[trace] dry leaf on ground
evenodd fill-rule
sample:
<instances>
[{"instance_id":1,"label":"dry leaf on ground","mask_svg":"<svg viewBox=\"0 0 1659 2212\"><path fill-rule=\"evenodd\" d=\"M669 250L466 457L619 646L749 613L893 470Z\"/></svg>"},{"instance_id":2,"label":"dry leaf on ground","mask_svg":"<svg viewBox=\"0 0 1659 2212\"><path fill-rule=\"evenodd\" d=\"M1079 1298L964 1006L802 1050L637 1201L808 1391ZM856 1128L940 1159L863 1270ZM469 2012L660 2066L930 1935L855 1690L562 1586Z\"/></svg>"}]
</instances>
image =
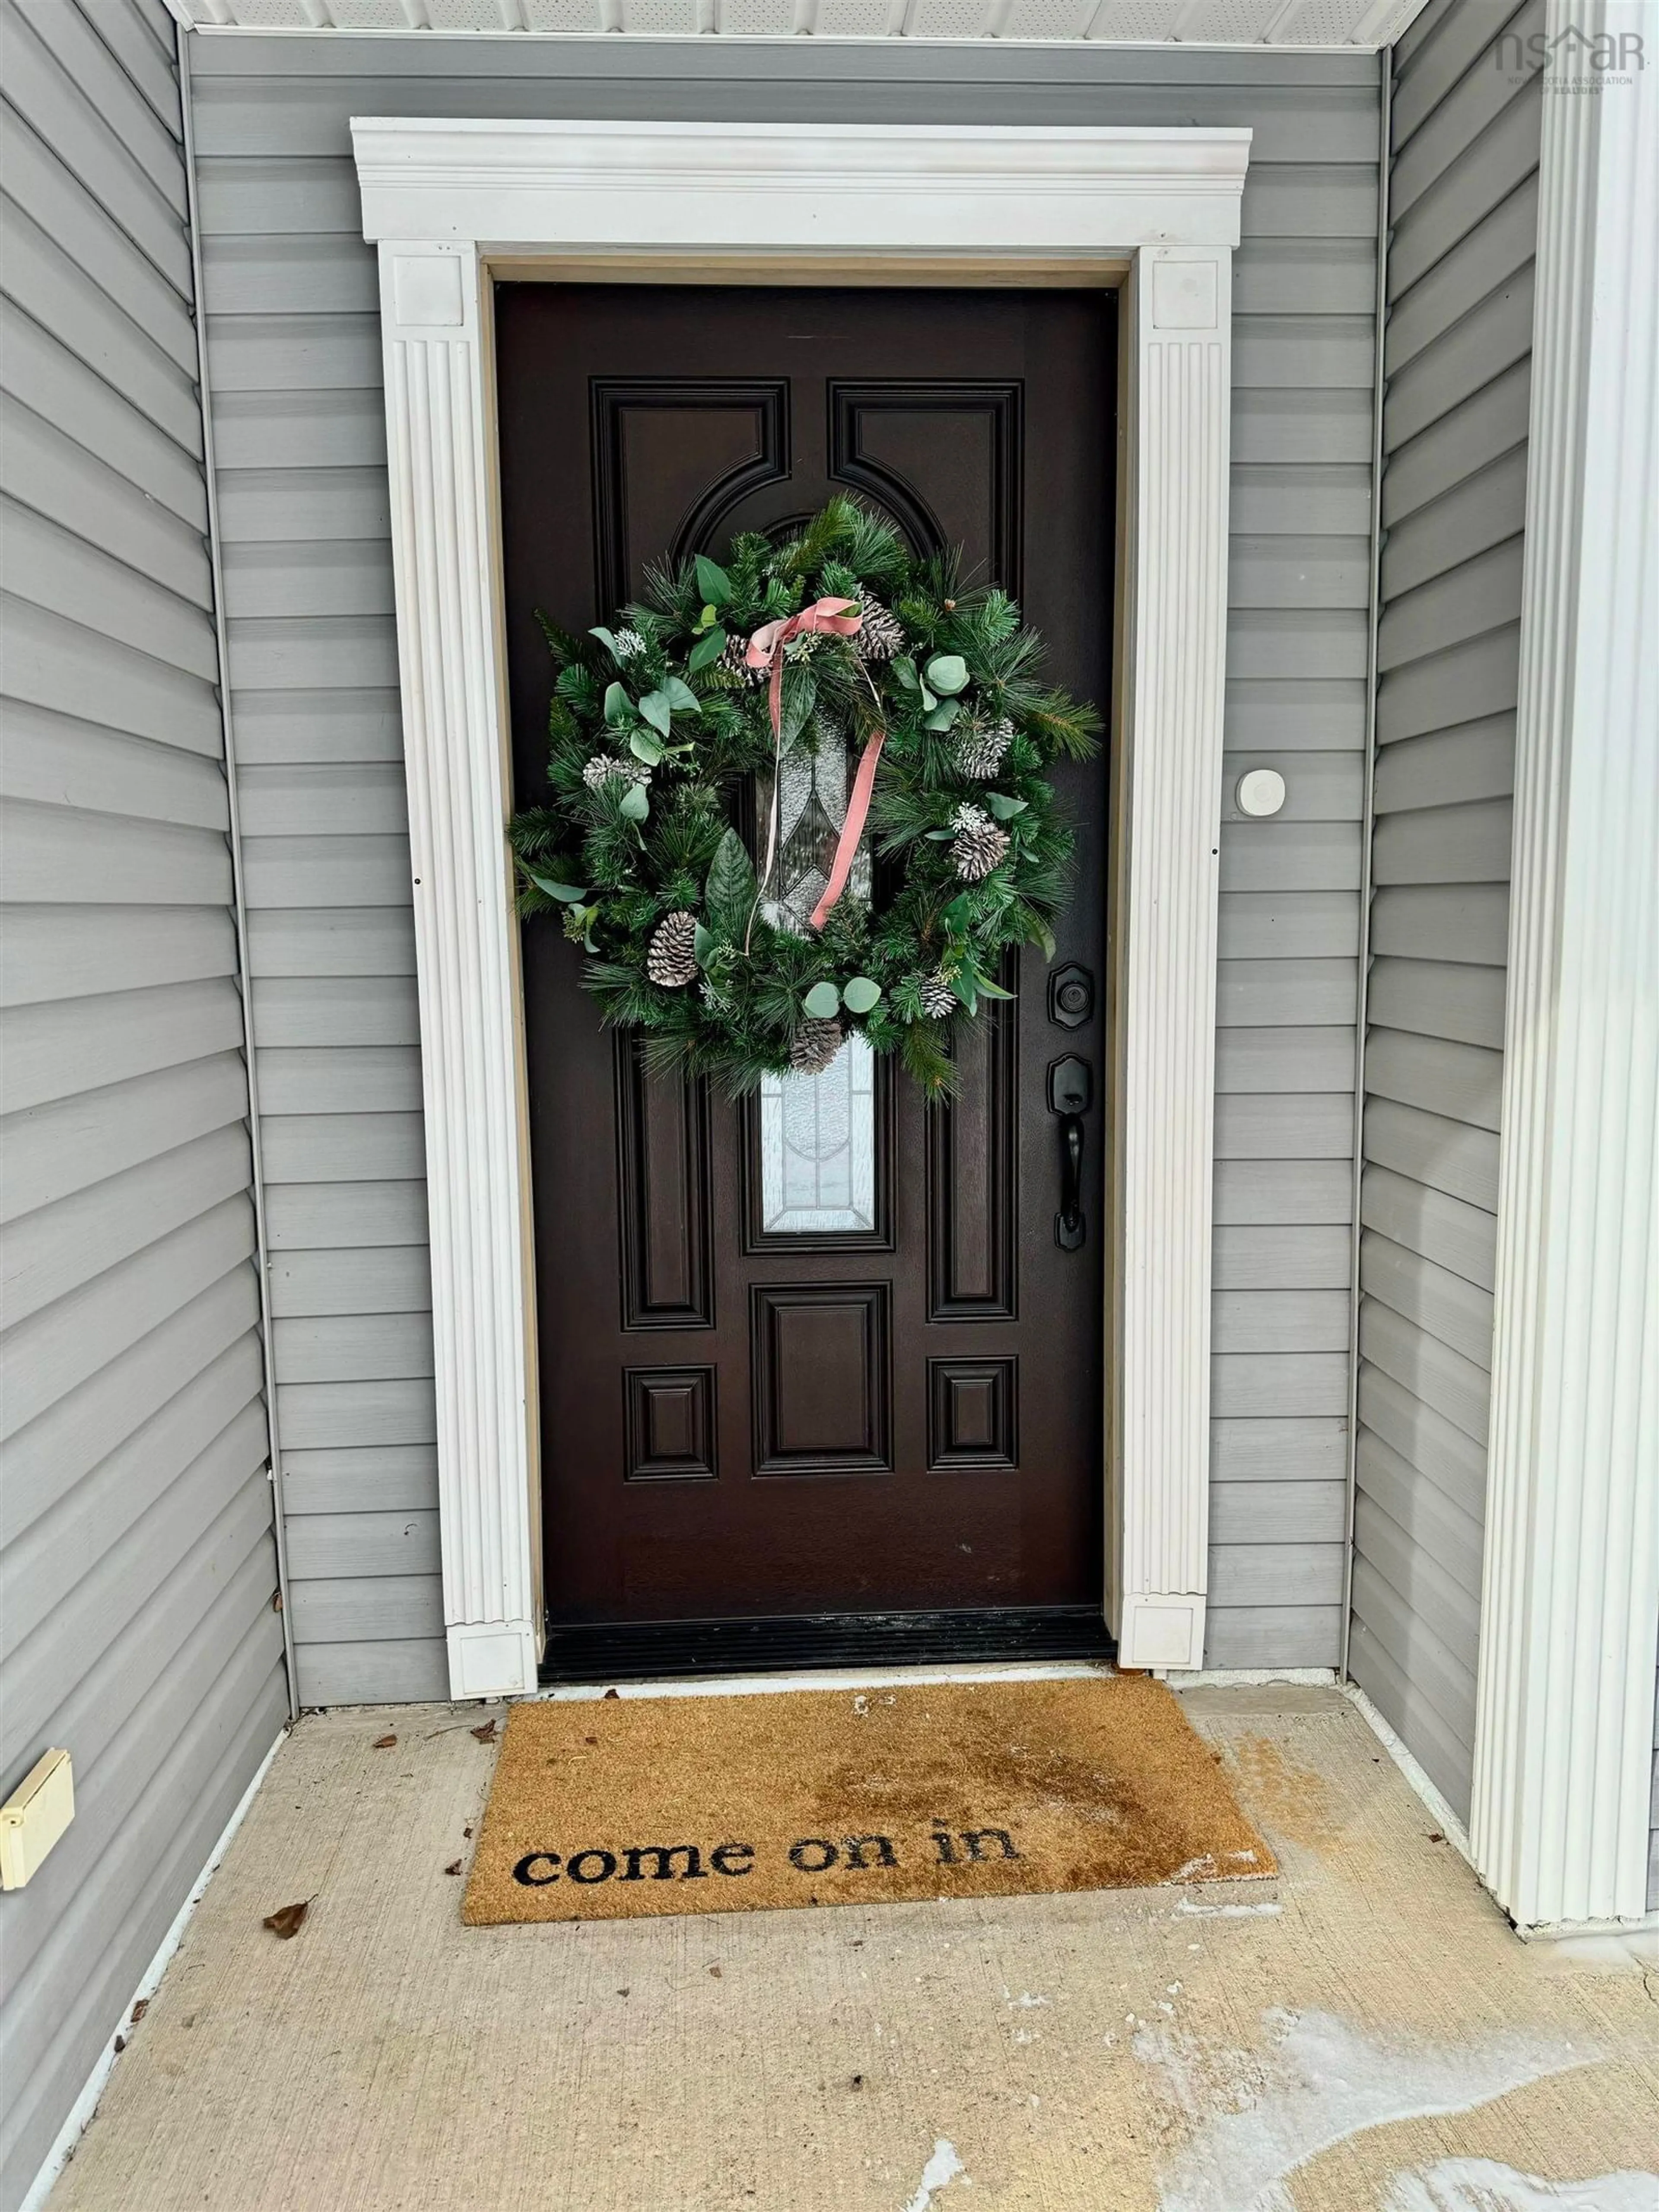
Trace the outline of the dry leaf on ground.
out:
<instances>
[{"instance_id":1,"label":"dry leaf on ground","mask_svg":"<svg viewBox=\"0 0 1659 2212\"><path fill-rule=\"evenodd\" d=\"M498 1732L498 1721L493 1718L483 1725L473 1728L471 1732L474 1738L482 1743L488 1743L496 1741Z\"/></svg>"},{"instance_id":2,"label":"dry leaf on ground","mask_svg":"<svg viewBox=\"0 0 1659 2212\"><path fill-rule=\"evenodd\" d=\"M264 1918L262 1925L278 1937L286 1941L296 1936L307 1918L310 1899L286 1905Z\"/></svg>"},{"instance_id":3,"label":"dry leaf on ground","mask_svg":"<svg viewBox=\"0 0 1659 2212\"><path fill-rule=\"evenodd\" d=\"M370 1747L379 1750L389 1749L395 1747L398 1741L397 1735L389 1732L374 1741Z\"/></svg>"}]
</instances>

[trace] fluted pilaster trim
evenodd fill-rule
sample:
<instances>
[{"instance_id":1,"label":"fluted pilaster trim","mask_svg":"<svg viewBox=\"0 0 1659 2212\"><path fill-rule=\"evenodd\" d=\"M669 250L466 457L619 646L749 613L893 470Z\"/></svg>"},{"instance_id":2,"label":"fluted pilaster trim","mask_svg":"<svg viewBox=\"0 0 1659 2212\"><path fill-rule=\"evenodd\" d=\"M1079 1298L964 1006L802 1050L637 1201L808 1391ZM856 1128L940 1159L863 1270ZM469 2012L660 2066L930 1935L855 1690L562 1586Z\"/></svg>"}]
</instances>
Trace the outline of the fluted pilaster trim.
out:
<instances>
[{"instance_id":1,"label":"fluted pilaster trim","mask_svg":"<svg viewBox=\"0 0 1659 2212\"><path fill-rule=\"evenodd\" d=\"M508 809L503 689L496 639L493 435L484 367L483 301L479 259L469 247L381 246L380 288L401 698L409 802L431 1249L442 1580L453 1695L532 1689L536 1680L532 1466L529 1386L532 1291L524 1236L528 1160L523 1137L511 876L504 840Z\"/></svg>"},{"instance_id":2,"label":"fluted pilaster trim","mask_svg":"<svg viewBox=\"0 0 1659 2212\"><path fill-rule=\"evenodd\" d=\"M1491 1447L1471 1838L1477 1867L1520 1925L1633 1918L1644 1911L1659 1575L1659 671L1654 613L1659 585L1659 65L1650 11L1598 0L1550 1L1547 34L1648 30L1647 66L1593 94L1564 89L1568 58L1553 64L1544 106L1520 685Z\"/></svg>"},{"instance_id":3,"label":"fluted pilaster trim","mask_svg":"<svg viewBox=\"0 0 1659 2212\"><path fill-rule=\"evenodd\" d=\"M1127 288L1131 438L1129 543L1136 548L1125 621L1126 667L1121 708L1127 749L1119 879L1122 932L1118 1036L1117 1537L1111 1577L1116 1632L1125 1664L1194 1668L1202 1665L1206 1589L1217 927L1226 611L1231 354L1231 254L1160 248L1139 255Z\"/></svg>"}]
</instances>

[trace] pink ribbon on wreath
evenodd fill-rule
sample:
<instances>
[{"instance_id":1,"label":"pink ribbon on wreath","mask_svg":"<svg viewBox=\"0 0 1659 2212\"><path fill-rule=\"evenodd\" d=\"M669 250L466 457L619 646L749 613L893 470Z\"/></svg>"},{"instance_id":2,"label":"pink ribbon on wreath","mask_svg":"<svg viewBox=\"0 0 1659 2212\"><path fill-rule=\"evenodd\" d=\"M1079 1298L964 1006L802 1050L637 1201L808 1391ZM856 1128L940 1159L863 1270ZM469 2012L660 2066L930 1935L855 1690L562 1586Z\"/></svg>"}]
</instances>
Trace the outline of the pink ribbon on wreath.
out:
<instances>
[{"instance_id":1,"label":"pink ribbon on wreath","mask_svg":"<svg viewBox=\"0 0 1659 2212\"><path fill-rule=\"evenodd\" d=\"M748 666L769 672L769 704L775 743L775 770L765 859L756 905L769 883L775 857L781 812L781 696L786 645L792 638L811 633L856 637L863 617L854 601L825 597L789 617L763 625L753 633L744 654ZM825 890L810 917L810 927L819 931L845 887L869 810L876 769L886 732L878 728L864 748Z\"/></svg>"}]
</instances>

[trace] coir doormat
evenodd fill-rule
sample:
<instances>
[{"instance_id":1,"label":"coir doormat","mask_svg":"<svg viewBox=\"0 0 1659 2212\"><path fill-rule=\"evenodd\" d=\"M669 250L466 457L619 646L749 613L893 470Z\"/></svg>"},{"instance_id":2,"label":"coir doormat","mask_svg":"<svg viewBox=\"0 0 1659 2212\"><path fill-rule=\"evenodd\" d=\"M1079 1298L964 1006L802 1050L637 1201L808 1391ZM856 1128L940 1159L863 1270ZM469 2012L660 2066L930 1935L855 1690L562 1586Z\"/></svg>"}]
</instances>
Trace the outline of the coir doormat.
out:
<instances>
[{"instance_id":1,"label":"coir doormat","mask_svg":"<svg viewBox=\"0 0 1659 2212\"><path fill-rule=\"evenodd\" d=\"M523 1704L510 1711L465 1895L462 1917L471 1924L636 1917L1124 1887L1272 1874L1277 1868L1266 1843L1240 1810L1214 1754L1190 1727L1170 1690L1146 1676L1101 1677L756 1694L617 1698Z\"/></svg>"}]
</instances>

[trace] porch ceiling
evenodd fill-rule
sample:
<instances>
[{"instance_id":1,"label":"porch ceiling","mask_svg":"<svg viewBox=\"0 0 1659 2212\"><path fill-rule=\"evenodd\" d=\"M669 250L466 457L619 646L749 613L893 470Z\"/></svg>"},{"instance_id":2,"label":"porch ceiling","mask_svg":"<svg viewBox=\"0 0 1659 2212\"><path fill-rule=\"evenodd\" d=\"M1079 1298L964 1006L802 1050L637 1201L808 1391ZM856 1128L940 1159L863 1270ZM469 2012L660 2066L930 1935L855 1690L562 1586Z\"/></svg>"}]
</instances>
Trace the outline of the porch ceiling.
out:
<instances>
[{"instance_id":1,"label":"porch ceiling","mask_svg":"<svg viewBox=\"0 0 1659 2212\"><path fill-rule=\"evenodd\" d=\"M210 30L574 36L611 33L654 38L713 34L741 39L833 38L1027 41L1374 51L1395 40L1427 4L1427 0L167 0L171 9L187 26Z\"/></svg>"}]
</instances>

